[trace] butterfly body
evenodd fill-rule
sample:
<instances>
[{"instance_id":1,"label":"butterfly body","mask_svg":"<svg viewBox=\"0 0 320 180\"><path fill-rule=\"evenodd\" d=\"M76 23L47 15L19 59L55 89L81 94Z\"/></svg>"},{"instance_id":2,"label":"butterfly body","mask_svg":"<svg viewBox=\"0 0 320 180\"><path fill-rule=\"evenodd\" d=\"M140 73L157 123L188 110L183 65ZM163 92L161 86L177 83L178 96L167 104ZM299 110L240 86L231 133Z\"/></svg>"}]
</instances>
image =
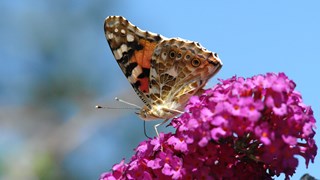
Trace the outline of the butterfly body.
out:
<instances>
[{"instance_id":1,"label":"butterfly body","mask_svg":"<svg viewBox=\"0 0 320 180\"><path fill-rule=\"evenodd\" d=\"M104 27L106 38L117 62L133 88L145 105L140 111L139 115L143 120L164 119L169 119L179 114L184 108L190 97L201 92L207 81L219 71L222 66L222 63L217 54L209 51L204 48L198 43L178 38L167 38L158 34L153 33L139 29L124 18L120 16L110 16L106 18Z\"/></svg>"}]
</instances>

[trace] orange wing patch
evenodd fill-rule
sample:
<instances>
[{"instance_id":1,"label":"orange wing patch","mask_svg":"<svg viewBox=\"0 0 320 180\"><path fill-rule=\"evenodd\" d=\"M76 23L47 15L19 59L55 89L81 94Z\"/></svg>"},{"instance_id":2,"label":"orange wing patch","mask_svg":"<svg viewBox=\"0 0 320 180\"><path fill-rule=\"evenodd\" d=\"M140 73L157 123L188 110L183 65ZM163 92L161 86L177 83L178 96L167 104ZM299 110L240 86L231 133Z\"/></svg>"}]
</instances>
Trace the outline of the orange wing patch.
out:
<instances>
[{"instance_id":1,"label":"orange wing patch","mask_svg":"<svg viewBox=\"0 0 320 180\"><path fill-rule=\"evenodd\" d=\"M152 55L154 51L154 50L158 43L152 42L149 41L144 39L140 39L139 44L143 46L143 49L134 51L134 57L136 58L131 61L136 62L143 68L151 69L150 68L150 64Z\"/></svg>"}]
</instances>

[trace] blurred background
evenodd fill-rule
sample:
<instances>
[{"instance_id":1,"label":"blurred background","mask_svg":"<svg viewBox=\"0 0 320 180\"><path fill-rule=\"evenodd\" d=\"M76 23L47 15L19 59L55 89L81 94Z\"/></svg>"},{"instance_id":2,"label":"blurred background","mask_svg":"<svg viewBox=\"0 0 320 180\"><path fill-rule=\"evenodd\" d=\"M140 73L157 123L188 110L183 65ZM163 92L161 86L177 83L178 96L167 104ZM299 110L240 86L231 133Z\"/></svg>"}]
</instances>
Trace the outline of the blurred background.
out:
<instances>
[{"instance_id":1,"label":"blurred background","mask_svg":"<svg viewBox=\"0 0 320 180\"><path fill-rule=\"evenodd\" d=\"M138 143L146 139L143 133L143 122L130 110L98 110L94 108L96 104L114 107L127 107L113 100L116 96L136 104L142 105L116 63L105 39L103 27L104 19L110 15L122 15L142 29L161 34L168 37L178 37L199 42L208 49L218 53L224 64L220 73L209 82L207 87L211 87L217 82L217 78L227 79L234 75L247 77L268 72L284 72L296 82L298 91L302 94L305 104L312 106L319 126L319 109L320 45L320 1L236 1L232 3L228 1L159 1L138 0L134 1L74 0L49 0L45 1L29 0L1 0L0 5L0 168L0 180L23 179L29 180L48 179L98 179L100 174L111 169L112 165L119 162L124 158L128 161ZM320 179L319 164L319 157L306 169L304 160L299 157L299 167L292 179L299 179L304 173L308 173ZM160 121L147 123L147 130L150 137L155 135L152 126ZM318 132L315 138L319 147L320 137ZM166 132L171 130L163 126L160 130ZM277 179L284 179L283 175Z\"/></svg>"}]
</instances>

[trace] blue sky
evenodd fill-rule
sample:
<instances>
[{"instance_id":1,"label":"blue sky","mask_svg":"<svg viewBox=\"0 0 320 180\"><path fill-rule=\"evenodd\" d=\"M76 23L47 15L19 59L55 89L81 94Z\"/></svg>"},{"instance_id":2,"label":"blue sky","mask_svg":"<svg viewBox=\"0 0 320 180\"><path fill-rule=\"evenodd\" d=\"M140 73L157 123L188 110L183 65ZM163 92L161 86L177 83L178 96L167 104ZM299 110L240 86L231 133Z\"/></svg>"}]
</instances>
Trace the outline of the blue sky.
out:
<instances>
[{"instance_id":1,"label":"blue sky","mask_svg":"<svg viewBox=\"0 0 320 180\"><path fill-rule=\"evenodd\" d=\"M38 105L55 111L62 122L68 121L79 113L83 112L82 108L92 106L96 103L100 103L115 106L122 106L112 101L114 97L118 96L132 102L139 102L115 61L105 39L103 31L103 23L106 16L113 15L121 15L142 29L161 34L167 37L177 37L200 42L203 46L212 51L217 52L224 65L221 71L208 83L208 87L212 86L217 82L217 78L225 79L234 75L247 77L268 72L284 72L297 83L297 90L302 94L305 104L312 106L319 128L319 98L320 56L320 14L319 10L320 1L255 1L251 0L239 1L150 1L146 0L105 2L101 0L87 1L82 0L57 3L53 1L44 1L40 2L33 0L29 3L21 1L5 1L0 3L0 9L3 15L0 19L0 57L2 64L0 68L0 108L4 109L9 108L15 111L29 103L34 103L38 86L45 86L53 84L60 78L69 83L75 81L71 77L80 77L73 91L67 93L69 102L59 96L61 100L51 100L49 106L45 101ZM119 162L122 157L130 157L133 149L139 141L143 141L142 128L142 123L134 113L124 110L120 111L103 112L89 111L90 116L84 120L99 119L100 124L93 126L95 130L90 130L93 135L76 149L72 153L66 160L66 164L71 164L70 169L76 171L90 169L89 165L97 164L95 173L111 168L112 164ZM320 172L316 170L320 167L319 156L314 164L309 164L309 169L305 168L304 162L300 157L297 172L292 179L297 179L307 172L320 179ZM89 160L88 166L81 167L75 160L79 157L84 157L86 152L96 154L95 161ZM100 117L100 114L120 113L124 115L115 121ZM131 137L129 133L137 133L142 135L128 143L127 137ZM80 131L84 137L89 132L87 127ZM88 97L79 105L78 98L80 97ZM316 137L318 146L320 141L318 130ZM119 151L120 147L128 150ZM43 77L51 78L49 81ZM80 89L84 91L76 93ZM103 124L103 120L109 123ZM94 147L95 151L88 147Z\"/></svg>"}]
</instances>

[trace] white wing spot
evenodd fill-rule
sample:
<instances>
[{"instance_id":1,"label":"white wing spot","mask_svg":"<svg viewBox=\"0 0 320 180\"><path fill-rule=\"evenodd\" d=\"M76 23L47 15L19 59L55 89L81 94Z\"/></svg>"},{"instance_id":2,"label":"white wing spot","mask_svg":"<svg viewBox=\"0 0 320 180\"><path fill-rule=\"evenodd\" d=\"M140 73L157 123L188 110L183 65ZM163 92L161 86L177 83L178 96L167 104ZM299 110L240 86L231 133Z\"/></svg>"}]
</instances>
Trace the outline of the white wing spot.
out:
<instances>
[{"instance_id":1,"label":"white wing spot","mask_svg":"<svg viewBox=\"0 0 320 180\"><path fill-rule=\"evenodd\" d=\"M128 34L127 37L127 41L129 42L133 42L134 40L134 36L132 34Z\"/></svg>"},{"instance_id":2,"label":"white wing spot","mask_svg":"<svg viewBox=\"0 0 320 180\"><path fill-rule=\"evenodd\" d=\"M116 60L118 60L122 58L122 52L120 48L118 49L113 51L113 53L115 57Z\"/></svg>"},{"instance_id":3,"label":"white wing spot","mask_svg":"<svg viewBox=\"0 0 320 180\"><path fill-rule=\"evenodd\" d=\"M123 34L125 34L127 32L123 29L122 28L120 32Z\"/></svg>"},{"instance_id":4,"label":"white wing spot","mask_svg":"<svg viewBox=\"0 0 320 180\"><path fill-rule=\"evenodd\" d=\"M132 75L134 79L138 79L136 78L142 73L142 69L141 66L137 65L139 66L137 66L133 69L131 77Z\"/></svg>"},{"instance_id":5,"label":"white wing spot","mask_svg":"<svg viewBox=\"0 0 320 180\"><path fill-rule=\"evenodd\" d=\"M108 39L113 39L114 37L113 33L107 33Z\"/></svg>"},{"instance_id":6,"label":"white wing spot","mask_svg":"<svg viewBox=\"0 0 320 180\"><path fill-rule=\"evenodd\" d=\"M118 31L117 27L114 31L114 32L118 32Z\"/></svg>"},{"instance_id":7,"label":"white wing spot","mask_svg":"<svg viewBox=\"0 0 320 180\"><path fill-rule=\"evenodd\" d=\"M121 47L113 51L113 53L116 59L117 60L121 59L123 55L123 52L127 52L128 48L126 44L123 44L120 46Z\"/></svg>"},{"instance_id":8,"label":"white wing spot","mask_svg":"<svg viewBox=\"0 0 320 180\"><path fill-rule=\"evenodd\" d=\"M128 49L126 44L122 44L120 48L122 52L127 52Z\"/></svg>"}]
</instances>

